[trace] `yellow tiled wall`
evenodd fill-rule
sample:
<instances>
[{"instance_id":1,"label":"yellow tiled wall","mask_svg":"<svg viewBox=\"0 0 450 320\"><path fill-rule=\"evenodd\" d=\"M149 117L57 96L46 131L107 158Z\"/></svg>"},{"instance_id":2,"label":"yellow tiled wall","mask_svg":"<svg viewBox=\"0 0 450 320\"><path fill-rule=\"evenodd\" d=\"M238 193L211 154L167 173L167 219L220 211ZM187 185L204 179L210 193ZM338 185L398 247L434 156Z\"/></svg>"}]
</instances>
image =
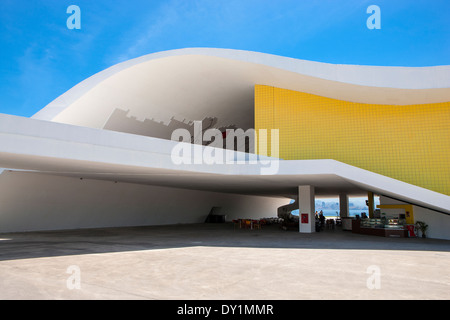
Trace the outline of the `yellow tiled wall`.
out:
<instances>
[{"instance_id":1,"label":"yellow tiled wall","mask_svg":"<svg viewBox=\"0 0 450 320\"><path fill-rule=\"evenodd\" d=\"M450 196L450 102L433 104L399 106L391 105L377 105L347 102L279 88L257 85L255 89L255 129L279 129L280 138L279 157L288 160L319 159L332 159L415 185L445 194Z\"/></svg>"}]
</instances>

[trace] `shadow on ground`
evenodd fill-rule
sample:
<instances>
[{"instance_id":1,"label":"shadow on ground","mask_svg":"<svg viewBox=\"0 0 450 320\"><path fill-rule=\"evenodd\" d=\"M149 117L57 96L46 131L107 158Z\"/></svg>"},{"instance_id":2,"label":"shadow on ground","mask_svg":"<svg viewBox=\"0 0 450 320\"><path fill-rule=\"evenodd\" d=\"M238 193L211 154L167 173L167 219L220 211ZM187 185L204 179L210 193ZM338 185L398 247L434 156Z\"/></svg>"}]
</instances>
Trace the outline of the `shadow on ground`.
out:
<instances>
[{"instance_id":1,"label":"shadow on ground","mask_svg":"<svg viewBox=\"0 0 450 320\"><path fill-rule=\"evenodd\" d=\"M74 230L0 234L0 261L23 259L77 255L161 249L178 248L199 246L212 247L219 247L311 249L317 250L324 249L349 250L402 250L450 252L450 241L445 240L414 238L387 238L354 234L349 231L342 231L341 229L329 230L311 234L301 234L295 231L284 231L277 225L266 226L261 230L248 230L234 228L233 224L199 224L160 226L111 228Z\"/></svg>"}]
</instances>

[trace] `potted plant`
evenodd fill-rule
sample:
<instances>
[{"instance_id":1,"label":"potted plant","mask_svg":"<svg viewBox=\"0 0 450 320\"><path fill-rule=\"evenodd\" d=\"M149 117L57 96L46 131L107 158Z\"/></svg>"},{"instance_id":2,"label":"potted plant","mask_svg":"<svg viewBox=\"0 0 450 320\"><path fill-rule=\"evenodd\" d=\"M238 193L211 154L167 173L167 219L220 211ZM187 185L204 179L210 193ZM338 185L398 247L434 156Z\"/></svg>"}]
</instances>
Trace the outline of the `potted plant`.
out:
<instances>
[{"instance_id":1,"label":"potted plant","mask_svg":"<svg viewBox=\"0 0 450 320\"><path fill-rule=\"evenodd\" d=\"M421 230L420 231L422 234L422 238L426 238L426 232L428 228L428 226L425 222L421 221L417 221L415 225L417 230Z\"/></svg>"}]
</instances>

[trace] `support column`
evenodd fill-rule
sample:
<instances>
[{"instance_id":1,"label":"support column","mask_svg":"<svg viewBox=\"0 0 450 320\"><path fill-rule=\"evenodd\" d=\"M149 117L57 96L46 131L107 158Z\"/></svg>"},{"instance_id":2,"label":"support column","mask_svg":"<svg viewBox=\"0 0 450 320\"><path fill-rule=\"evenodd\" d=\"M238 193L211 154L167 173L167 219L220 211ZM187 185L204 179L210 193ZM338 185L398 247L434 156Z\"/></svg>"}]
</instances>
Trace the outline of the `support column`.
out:
<instances>
[{"instance_id":1,"label":"support column","mask_svg":"<svg viewBox=\"0 0 450 320\"><path fill-rule=\"evenodd\" d=\"M347 194L339 194L339 199L340 213L340 217L342 218L349 217L349 198Z\"/></svg>"},{"instance_id":2,"label":"support column","mask_svg":"<svg viewBox=\"0 0 450 320\"><path fill-rule=\"evenodd\" d=\"M374 218L374 193L369 191L368 194L368 208L369 218Z\"/></svg>"},{"instance_id":3,"label":"support column","mask_svg":"<svg viewBox=\"0 0 450 320\"><path fill-rule=\"evenodd\" d=\"M305 186L299 186L298 189L299 196L298 200L299 204L299 233L311 233L315 232L315 193L314 186L307 185Z\"/></svg>"}]
</instances>

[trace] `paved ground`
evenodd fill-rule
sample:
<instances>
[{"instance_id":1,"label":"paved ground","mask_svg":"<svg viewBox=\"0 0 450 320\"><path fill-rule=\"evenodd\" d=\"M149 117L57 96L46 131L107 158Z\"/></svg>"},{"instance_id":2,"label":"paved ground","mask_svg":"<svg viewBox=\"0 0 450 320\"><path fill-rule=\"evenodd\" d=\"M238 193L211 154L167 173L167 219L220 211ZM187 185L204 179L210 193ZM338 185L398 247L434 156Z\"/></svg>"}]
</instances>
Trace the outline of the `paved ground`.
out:
<instances>
[{"instance_id":1,"label":"paved ground","mask_svg":"<svg viewBox=\"0 0 450 320\"><path fill-rule=\"evenodd\" d=\"M11 234L0 235L0 299L226 299L450 299L450 241L426 239L393 239L351 234L347 231L336 230L307 235L291 231L283 231L274 226L259 230L235 230L231 224L201 224L190 225L126 228Z\"/></svg>"}]
</instances>

